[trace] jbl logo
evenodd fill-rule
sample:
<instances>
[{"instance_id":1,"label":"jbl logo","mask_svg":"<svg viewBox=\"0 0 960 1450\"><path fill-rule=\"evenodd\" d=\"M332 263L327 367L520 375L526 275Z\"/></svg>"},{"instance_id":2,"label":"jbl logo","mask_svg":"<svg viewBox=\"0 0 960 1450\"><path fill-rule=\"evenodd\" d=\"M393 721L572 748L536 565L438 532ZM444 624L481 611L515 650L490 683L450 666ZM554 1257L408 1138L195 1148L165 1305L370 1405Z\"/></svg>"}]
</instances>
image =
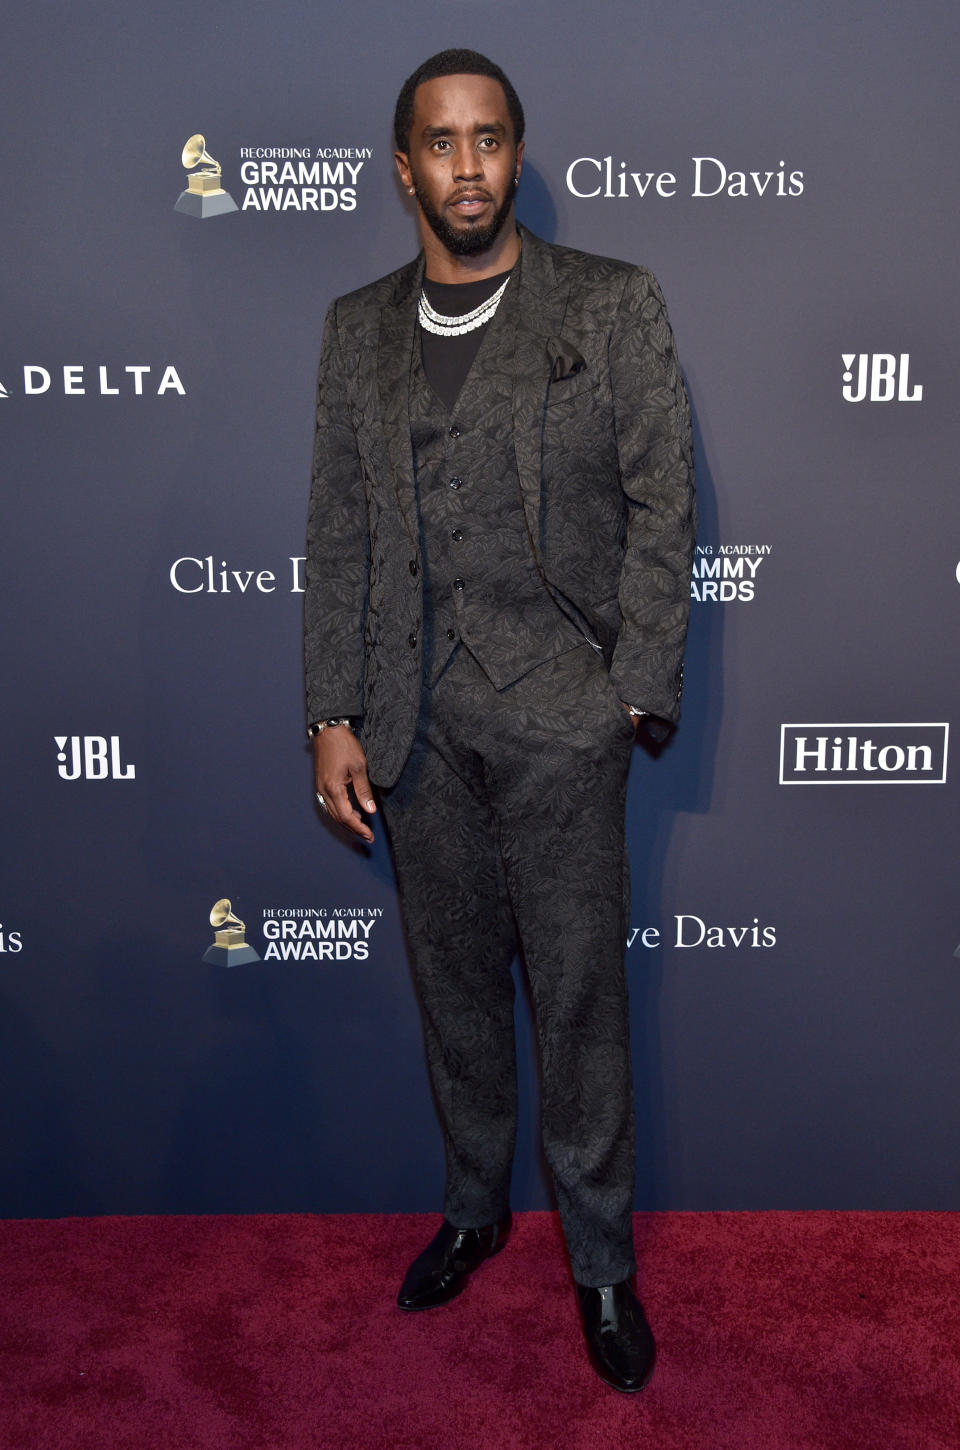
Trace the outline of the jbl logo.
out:
<instances>
[{"instance_id":1,"label":"jbl logo","mask_svg":"<svg viewBox=\"0 0 960 1450\"><path fill-rule=\"evenodd\" d=\"M132 763L125 766L121 764L119 737L79 736L55 736L55 742L58 748L59 774L65 780L87 779L92 780L131 780L135 778L135 767Z\"/></svg>"},{"instance_id":2,"label":"jbl logo","mask_svg":"<svg viewBox=\"0 0 960 1450\"><path fill-rule=\"evenodd\" d=\"M906 353L896 356L892 354L852 354L841 354L844 367L843 380L843 399L852 403L868 400L872 402L906 402L921 401L923 393L922 385L915 385L911 391L909 380L910 355Z\"/></svg>"}]
</instances>

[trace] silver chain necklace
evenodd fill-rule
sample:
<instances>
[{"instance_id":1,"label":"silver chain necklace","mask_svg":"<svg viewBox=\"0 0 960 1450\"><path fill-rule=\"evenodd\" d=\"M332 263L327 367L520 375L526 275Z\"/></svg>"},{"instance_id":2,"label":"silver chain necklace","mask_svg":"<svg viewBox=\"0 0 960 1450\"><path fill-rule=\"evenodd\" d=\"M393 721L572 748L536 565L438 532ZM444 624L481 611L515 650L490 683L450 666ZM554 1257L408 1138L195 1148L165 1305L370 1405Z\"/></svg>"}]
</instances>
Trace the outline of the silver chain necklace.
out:
<instances>
[{"instance_id":1,"label":"silver chain necklace","mask_svg":"<svg viewBox=\"0 0 960 1450\"><path fill-rule=\"evenodd\" d=\"M510 279L509 275L496 292L473 310L465 314L453 316L446 316L437 312L431 305L426 296L425 291L421 290L418 306L418 318L420 325L428 331L439 336L457 336L479 328L492 319Z\"/></svg>"}]
</instances>

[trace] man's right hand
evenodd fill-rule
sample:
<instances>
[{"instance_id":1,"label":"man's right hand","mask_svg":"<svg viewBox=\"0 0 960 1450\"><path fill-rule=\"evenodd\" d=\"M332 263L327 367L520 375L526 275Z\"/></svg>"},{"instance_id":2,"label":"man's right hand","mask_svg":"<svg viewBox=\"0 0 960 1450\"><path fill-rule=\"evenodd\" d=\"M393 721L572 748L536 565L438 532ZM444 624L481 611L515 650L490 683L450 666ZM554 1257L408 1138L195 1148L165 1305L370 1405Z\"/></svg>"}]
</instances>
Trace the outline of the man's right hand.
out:
<instances>
[{"instance_id":1,"label":"man's right hand","mask_svg":"<svg viewBox=\"0 0 960 1450\"><path fill-rule=\"evenodd\" d=\"M357 800L366 813L375 813L376 807L368 777L365 754L352 730L346 725L328 726L314 737L315 787L332 819L369 843L374 841L373 833L363 820L348 794L348 786L352 785Z\"/></svg>"}]
</instances>

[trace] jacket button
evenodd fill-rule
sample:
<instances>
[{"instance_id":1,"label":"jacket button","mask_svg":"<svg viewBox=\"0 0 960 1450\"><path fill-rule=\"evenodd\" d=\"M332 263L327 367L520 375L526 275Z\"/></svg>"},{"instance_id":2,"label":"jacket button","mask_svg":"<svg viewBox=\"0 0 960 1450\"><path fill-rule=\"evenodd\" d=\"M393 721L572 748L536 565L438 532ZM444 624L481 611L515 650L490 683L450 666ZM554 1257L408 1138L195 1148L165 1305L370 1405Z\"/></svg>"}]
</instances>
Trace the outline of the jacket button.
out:
<instances>
[{"instance_id":1,"label":"jacket button","mask_svg":"<svg viewBox=\"0 0 960 1450\"><path fill-rule=\"evenodd\" d=\"M459 438L461 435L461 430L455 425L450 427L449 432L450 438L455 439Z\"/></svg>"},{"instance_id":2,"label":"jacket button","mask_svg":"<svg viewBox=\"0 0 960 1450\"><path fill-rule=\"evenodd\" d=\"M408 637L408 643L411 648L415 648L417 643L417 636L415 632L411 632Z\"/></svg>"},{"instance_id":3,"label":"jacket button","mask_svg":"<svg viewBox=\"0 0 960 1450\"><path fill-rule=\"evenodd\" d=\"M409 561L409 570L412 576L416 576L418 571L417 561L414 559Z\"/></svg>"},{"instance_id":4,"label":"jacket button","mask_svg":"<svg viewBox=\"0 0 960 1450\"><path fill-rule=\"evenodd\" d=\"M448 628L446 631L446 636L448 640L453 641L456 637L456 631L452 628Z\"/></svg>"},{"instance_id":5,"label":"jacket button","mask_svg":"<svg viewBox=\"0 0 960 1450\"><path fill-rule=\"evenodd\" d=\"M458 528L452 531L451 537L454 541L459 542L463 540L463 532Z\"/></svg>"},{"instance_id":6,"label":"jacket button","mask_svg":"<svg viewBox=\"0 0 960 1450\"><path fill-rule=\"evenodd\" d=\"M463 480L459 477L454 477L449 480L449 487L455 490L459 489L462 485Z\"/></svg>"},{"instance_id":7,"label":"jacket button","mask_svg":"<svg viewBox=\"0 0 960 1450\"><path fill-rule=\"evenodd\" d=\"M453 580L453 586L454 590L461 591L465 588L465 581L461 578L458 577Z\"/></svg>"}]
</instances>

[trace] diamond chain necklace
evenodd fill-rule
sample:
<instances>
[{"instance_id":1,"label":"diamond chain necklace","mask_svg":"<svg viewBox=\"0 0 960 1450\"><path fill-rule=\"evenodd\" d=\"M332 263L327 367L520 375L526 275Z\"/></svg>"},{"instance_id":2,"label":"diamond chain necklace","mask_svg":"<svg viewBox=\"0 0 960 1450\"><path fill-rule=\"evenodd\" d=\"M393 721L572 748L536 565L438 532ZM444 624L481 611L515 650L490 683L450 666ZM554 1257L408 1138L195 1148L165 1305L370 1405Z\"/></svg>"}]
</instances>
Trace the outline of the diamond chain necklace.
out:
<instances>
[{"instance_id":1,"label":"diamond chain necklace","mask_svg":"<svg viewBox=\"0 0 960 1450\"><path fill-rule=\"evenodd\" d=\"M437 312L431 305L426 295L422 289L418 305L418 319L421 326L431 333L441 336L457 336L481 327L493 317L510 279L509 275L492 296L468 313L455 316L446 316Z\"/></svg>"}]
</instances>

